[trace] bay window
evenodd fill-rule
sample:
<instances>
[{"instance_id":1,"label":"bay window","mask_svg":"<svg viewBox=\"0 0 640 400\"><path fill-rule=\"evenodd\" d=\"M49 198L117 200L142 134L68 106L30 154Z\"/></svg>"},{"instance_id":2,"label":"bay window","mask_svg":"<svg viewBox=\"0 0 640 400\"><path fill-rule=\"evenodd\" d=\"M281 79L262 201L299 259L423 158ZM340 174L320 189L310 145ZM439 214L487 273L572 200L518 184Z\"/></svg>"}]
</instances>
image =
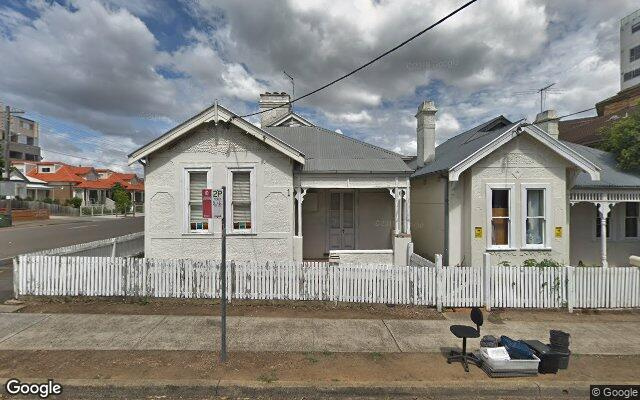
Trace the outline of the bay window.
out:
<instances>
[{"instance_id":1,"label":"bay window","mask_svg":"<svg viewBox=\"0 0 640 400\"><path fill-rule=\"evenodd\" d=\"M499 248L502 247L507 248L511 246L511 209L510 204L511 190L508 188L490 188L490 208L491 212L490 219L491 229L490 236L491 240L490 243L491 247Z\"/></svg>"},{"instance_id":2,"label":"bay window","mask_svg":"<svg viewBox=\"0 0 640 400\"><path fill-rule=\"evenodd\" d=\"M204 218L203 219L202 200L202 190L207 188L208 178L208 174L207 170L197 169L186 171L187 189L186 198L187 196L187 218L188 224L187 231L191 233L204 233L209 231L209 220Z\"/></svg>"},{"instance_id":3,"label":"bay window","mask_svg":"<svg viewBox=\"0 0 640 400\"><path fill-rule=\"evenodd\" d=\"M232 228L234 232L242 233L243 232L252 232L254 226L252 194L252 174L251 170L231 170L232 187L231 200L231 206Z\"/></svg>"},{"instance_id":4,"label":"bay window","mask_svg":"<svg viewBox=\"0 0 640 400\"><path fill-rule=\"evenodd\" d=\"M544 247L546 244L547 236L546 232L547 228L546 207L546 202L545 198L546 188L539 188L523 187L524 227L524 247Z\"/></svg>"}]
</instances>

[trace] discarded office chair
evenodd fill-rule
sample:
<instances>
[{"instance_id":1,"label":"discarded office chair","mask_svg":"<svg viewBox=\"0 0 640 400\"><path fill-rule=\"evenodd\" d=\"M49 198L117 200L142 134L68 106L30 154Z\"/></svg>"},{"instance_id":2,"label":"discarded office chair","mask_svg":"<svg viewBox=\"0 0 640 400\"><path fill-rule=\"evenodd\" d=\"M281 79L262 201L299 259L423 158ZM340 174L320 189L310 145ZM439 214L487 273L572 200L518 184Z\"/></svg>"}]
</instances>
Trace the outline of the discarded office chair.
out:
<instances>
[{"instance_id":1,"label":"discarded office chair","mask_svg":"<svg viewBox=\"0 0 640 400\"><path fill-rule=\"evenodd\" d=\"M483 324L483 316L482 312L478 307L473 307L470 314L471 319L476 326L476 328L464 325L454 325L450 326L450 331L457 337L463 339L462 352L455 351L451 351L450 355L447 358L447 363L450 363L454 361L458 361L462 363L466 372L469 372L468 363L471 363L479 367L482 361L472 353L467 355L466 348L467 338L478 338L480 335L480 328Z\"/></svg>"}]
</instances>

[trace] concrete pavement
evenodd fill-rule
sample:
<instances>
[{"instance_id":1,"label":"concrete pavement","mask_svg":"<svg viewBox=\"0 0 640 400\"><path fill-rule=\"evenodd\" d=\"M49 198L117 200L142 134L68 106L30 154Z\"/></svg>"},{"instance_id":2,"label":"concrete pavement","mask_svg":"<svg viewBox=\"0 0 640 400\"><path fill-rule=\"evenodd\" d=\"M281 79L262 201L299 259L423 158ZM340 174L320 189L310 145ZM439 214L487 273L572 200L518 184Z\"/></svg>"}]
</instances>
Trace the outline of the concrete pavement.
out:
<instances>
[{"instance_id":1,"label":"concrete pavement","mask_svg":"<svg viewBox=\"0 0 640 400\"><path fill-rule=\"evenodd\" d=\"M74 314L12 314L0 314L0 350L216 350L219 345L219 317L191 316ZM228 317L228 345L230 351L363 352L440 352L447 348L459 347L461 343L449 331L452 320L382 320L242 317ZM561 329L571 334L571 349L574 354L640 355L640 322L534 322L509 321L498 324L486 321L481 334L506 335L516 339L537 339L548 342L549 329ZM478 340L470 340L470 348L475 349L478 345Z\"/></svg>"}]
</instances>

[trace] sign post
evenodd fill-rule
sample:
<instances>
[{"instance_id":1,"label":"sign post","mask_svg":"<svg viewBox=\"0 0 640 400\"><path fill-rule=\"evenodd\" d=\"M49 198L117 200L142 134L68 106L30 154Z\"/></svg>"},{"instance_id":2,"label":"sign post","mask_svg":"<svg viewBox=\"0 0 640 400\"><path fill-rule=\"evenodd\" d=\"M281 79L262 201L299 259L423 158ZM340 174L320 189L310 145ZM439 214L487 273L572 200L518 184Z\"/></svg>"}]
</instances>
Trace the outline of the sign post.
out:
<instances>
[{"instance_id":1,"label":"sign post","mask_svg":"<svg viewBox=\"0 0 640 400\"><path fill-rule=\"evenodd\" d=\"M221 343L220 358L221 362L225 362L227 358L226 331L226 306L227 301L226 258L226 187L222 186L221 190L212 190L211 195L210 202L212 210L212 214L213 218L221 218L221 303Z\"/></svg>"}]
</instances>

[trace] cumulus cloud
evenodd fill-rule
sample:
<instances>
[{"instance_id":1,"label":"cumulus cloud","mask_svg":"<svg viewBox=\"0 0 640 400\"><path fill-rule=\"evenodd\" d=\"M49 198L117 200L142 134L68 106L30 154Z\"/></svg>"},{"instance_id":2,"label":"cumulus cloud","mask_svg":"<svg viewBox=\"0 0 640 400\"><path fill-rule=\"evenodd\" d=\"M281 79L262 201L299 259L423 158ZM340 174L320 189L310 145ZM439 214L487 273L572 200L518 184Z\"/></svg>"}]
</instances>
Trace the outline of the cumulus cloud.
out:
<instances>
[{"instance_id":1,"label":"cumulus cloud","mask_svg":"<svg viewBox=\"0 0 640 400\"><path fill-rule=\"evenodd\" d=\"M303 94L353 69L427 26L462 3L418 0L327 2L316 0L242 3L230 0L134 0L72 0L64 5L33 0L29 14L11 6L0 6L0 53L3 59L0 86L2 101L62 121L69 121L100 136L100 140L74 136L79 153L125 161L126 153L218 99L239 114L257 110L257 95L263 91L289 91L290 83L282 74L283 68L295 78L296 94ZM564 92L548 96L546 105L557 109L560 114L586 108L618 91L618 19L635 8L633 0L618 1L615 8L606 2L521 0L479 2L397 52L331 88L295 104L297 109L321 125L399 152L415 153L415 111L420 100L436 99L438 143L483 120L503 114L512 119L533 118L540 105L537 95L519 96L515 93L553 83ZM58 150L69 139L54 133L42 142ZM249 120L259 125L257 116ZM103 148L105 153L90 153Z\"/></svg>"}]
</instances>

